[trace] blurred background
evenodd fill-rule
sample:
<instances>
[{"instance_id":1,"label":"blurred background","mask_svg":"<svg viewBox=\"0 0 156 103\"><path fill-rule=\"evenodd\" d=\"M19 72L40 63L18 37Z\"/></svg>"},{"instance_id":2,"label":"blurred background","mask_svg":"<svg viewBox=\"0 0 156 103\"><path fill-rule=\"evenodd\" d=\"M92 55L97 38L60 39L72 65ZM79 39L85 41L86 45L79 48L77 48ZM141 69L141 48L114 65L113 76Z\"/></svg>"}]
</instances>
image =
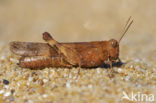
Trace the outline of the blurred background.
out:
<instances>
[{"instance_id":1,"label":"blurred background","mask_svg":"<svg viewBox=\"0 0 156 103\"><path fill-rule=\"evenodd\" d=\"M108 40L113 38L118 40L120 37L127 19L131 16L134 21L133 25L132 25L127 34L123 39L120 45L121 49L121 57L129 56L128 57L148 58L154 60L155 64L156 50L156 18L155 20L156 12L156 1L154 0L93 0L24 0L26 1L20 0L0 0L0 43L7 43L11 41L25 41L44 42L41 34L46 31L50 32L55 39L61 42L91 41L102 40Z\"/></svg>"}]
</instances>

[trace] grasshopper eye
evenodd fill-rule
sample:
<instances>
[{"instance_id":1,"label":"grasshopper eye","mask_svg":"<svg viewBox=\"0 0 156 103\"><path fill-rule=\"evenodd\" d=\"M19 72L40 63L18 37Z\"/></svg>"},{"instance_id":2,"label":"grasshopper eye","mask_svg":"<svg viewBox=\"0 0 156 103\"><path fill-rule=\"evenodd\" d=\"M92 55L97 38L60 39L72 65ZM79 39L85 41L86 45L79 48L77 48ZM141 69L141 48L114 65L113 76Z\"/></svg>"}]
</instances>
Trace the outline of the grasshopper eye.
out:
<instances>
[{"instance_id":1,"label":"grasshopper eye","mask_svg":"<svg viewBox=\"0 0 156 103\"><path fill-rule=\"evenodd\" d=\"M117 47L118 44L117 41L113 40L111 42L112 47L115 47L113 48Z\"/></svg>"}]
</instances>

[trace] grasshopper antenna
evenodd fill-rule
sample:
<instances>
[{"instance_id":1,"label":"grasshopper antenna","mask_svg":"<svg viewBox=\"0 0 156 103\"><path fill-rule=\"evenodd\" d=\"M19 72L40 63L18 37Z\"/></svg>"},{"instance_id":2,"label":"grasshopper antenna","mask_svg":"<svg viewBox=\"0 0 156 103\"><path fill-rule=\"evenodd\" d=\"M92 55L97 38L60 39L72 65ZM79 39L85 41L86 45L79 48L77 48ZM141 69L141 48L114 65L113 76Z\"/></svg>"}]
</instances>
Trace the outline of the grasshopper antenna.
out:
<instances>
[{"instance_id":1,"label":"grasshopper antenna","mask_svg":"<svg viewBox=\"0 0 156 103\"><path fill-rule=\"evenodd\" d=\"M124 27L124 31L118 42L120 43L120 41L122 40L123 36L124 36L133 22L133 20L131 20L131 15L127 21L125 27ZM130 21L131 20L131 21Z\"/></svg>"}]
</instances>

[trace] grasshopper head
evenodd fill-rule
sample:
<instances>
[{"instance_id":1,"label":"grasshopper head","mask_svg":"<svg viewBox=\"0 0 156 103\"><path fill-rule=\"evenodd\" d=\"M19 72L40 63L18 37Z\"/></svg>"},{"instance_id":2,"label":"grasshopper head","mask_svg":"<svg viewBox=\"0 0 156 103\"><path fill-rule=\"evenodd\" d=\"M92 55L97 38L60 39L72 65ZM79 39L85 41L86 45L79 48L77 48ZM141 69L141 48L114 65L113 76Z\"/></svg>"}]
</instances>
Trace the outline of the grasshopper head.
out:
<instances>
[{"instance_id":1,"label":"grasshopper head","mask_svg":"<svg viewBox=\"0 0 156 103\"><path fill-rule=\"evenodd\" d=\"M114 39L109 40L108 42L107 53L108 51L109 60L114 61L118 59L119 59L119 44L122 39L125 35L129 28L133 22L134 21L130 19L132 18L130 17L127 22L124 28L124 30L119 40L118 41Z\"/></svg>"},{"instance_id":2,"label":"grasshopper head","mask_svg":"<svg viewBox=\"0 0 156 103\"><path fill-rule=\"evenodd\" d=\"M119 56L119 44L117 40L113 39L112 39L108 41L108 51L109 59L113 61L113 60L117 60Z\"/></svg>"}]
</instances>

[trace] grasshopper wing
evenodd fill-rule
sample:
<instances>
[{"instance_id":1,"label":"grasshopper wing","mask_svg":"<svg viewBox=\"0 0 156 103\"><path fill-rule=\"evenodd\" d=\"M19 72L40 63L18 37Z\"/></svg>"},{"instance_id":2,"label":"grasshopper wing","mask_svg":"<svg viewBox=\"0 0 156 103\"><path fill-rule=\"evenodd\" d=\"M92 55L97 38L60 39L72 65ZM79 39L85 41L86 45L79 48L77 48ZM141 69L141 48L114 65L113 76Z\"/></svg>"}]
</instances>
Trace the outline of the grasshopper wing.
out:
<instances>
[{"instance_id":1,"label":"grasshopper wing","mask_svg":"<svg viewBox=\"0 0 156 103\"><path fill-rule=\"evenodd\" d=\"M14 54L22 56L58 56L58 53L54 50L56 49L54 49L46 43L27 42L19 42L13 41L15 42L10 42L10 49Z\"/></svg>"}]
</instances>

